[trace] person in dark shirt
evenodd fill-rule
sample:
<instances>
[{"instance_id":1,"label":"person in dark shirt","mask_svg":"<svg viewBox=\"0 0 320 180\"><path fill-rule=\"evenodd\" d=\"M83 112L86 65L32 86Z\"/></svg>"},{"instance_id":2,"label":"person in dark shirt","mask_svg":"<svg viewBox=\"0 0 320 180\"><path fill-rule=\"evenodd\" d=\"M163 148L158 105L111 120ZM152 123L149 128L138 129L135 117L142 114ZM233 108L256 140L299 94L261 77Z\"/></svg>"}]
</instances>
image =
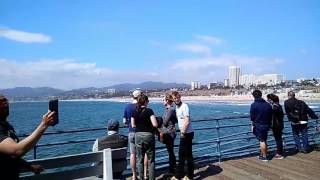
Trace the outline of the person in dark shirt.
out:
<instances>
[{"instance_id":1,"label":"person in dark shirt","mask_svg":"<svg viewBox=\"0 0 320 180\"><path fill-rule=\"evenodd\" d=\"M165 111L162 117L163 121L162 125L160 129L160 141L162 141L166 146L169 156L169 171L168 175L171 176L175 175L176 159L174 152L174 142L176 135L176 130L175 126L178 121L177 118L175 108L171 105L173 105L173 99L171 95L170 94L166 94L164 100Z\"/></svg>"},{"instance_id":2,"label":"person in dark shirt","mask_svg":"<svg viewBox=\"0 0 320 180\"><path fill-rule=\"evenodd\" d=\"M132 122L132 126L136 128L135 141L137 153L138 169L138 174L140 179L143 179L143 174L144 170L143 165L145 154L147 155L148 160L148 164L149 180L155 180L155 131L158 125L156 118L152 109L146 107L149 102L148 97L144 94L138 95L138 106L136 110L133 114L131 122Z\"/></svg>"},{"instance_id":3,"label":"person in dark shirt","mask_svg":"<svg viewBox=\"0 0 320 180\"><path fill-rule=\"evenodd\" d=\"M136 129L133 127L132 126L131 119L134 111L136 110L137 106L137 97L143 93L139 90L136 90L132 92L132 96L133 100L132 103L127 104L124 110L123 120L123 124L128 125L129 134L128 135L128 139L130 155L130 164L132 171L132 179L136 179L136 154L135 137L135 133ZM147 164L147 163L145 160L145 168Z\"/></svg>"},{"instance_id":4,"label":"person in dark shirt","mask_svg":"<svg viewBox=\"0 0 320 180\"><path fill-rule=\"evenodd\" d=\"M114 119L110 119L108 122L108 125L107 130L108 128L107 136L97 138L93 146L92 151L94 151L94 152L109 148L114 149L126 147L128 146L128 138L125 136L119 134L119 123L118 121ZM113 178L116 179L121 179L122 177L122 172L114 172L113 174ZM120 160L122 161L126 163L127 163L126 156L125 156Z\"/></svg>"},{"instance_id":5,"label":"person in dark shirt","mask_svg":"<svg viewBox=\"0 0 320 180\"><path fill-rule=\"evenodd\" d=\"M284 119L284 113L282 107L279 103L279 98L277 95L273 94L268 94L267 97L268 101L270 104L272 108L272 119L271 126L276 144L277 149L274 158L277 159L283 159L283 148L282 133L284 126L283 117Z\"/></svg>"},{"instance_id":6,"label":"person in dark shirt","mask_svg":"<svg viewBox=\"0 0 320 180\"><path fill-rule=\"evenodd\" d=\"M295 143L296 147L296 151L300 151L304 153L309 153L310 149L308 141L308 115L313 119L318 119L318 117L310 107L303 101L299 100L295 98L295 94L293 91L289 91L288 94L288 99L284 103L285 110L288 118L291 123L292 130ZM301 149L300 136L299 137L300 132L302 137L303 149Z\"/></svg>"},{"instance_id":7,"label":"person in dark shirt","mask_svg":"<svg viewBox=\"0 0 320 180\"><path fill-rule=\"evenodd\" d=\"M9 115L9 105L8 101L4 96L0 95L0 171L1 169L0 179L6 178L12 180L19 179L19 171L22 169L26 169L31 171L35 173L35 174L39 174L44 169L39 165L33 165L20 158L35 146L38 141L47 128L54 123L54 112L48 112L44 114L41 122L37 128L33 131L31 135L20 141L19 140L14 129L7 120L7 118Z\"/></svg>"},{"instance_id":8,"label":"person in dark shirt","mask_svg":"<svg viewBox=\"0 0 320 180\"><path fill-rule=\"evenodd\" d=\"M254 90L252 94L254 98L254 102L251 105L250 111L250 115L252 123L252 131L253 133L259 141L260 143L260 149L261 155L260 153L259 159L263 161L268 161L267 156L267 149L268 151L267 140L268 132L271 124L272 116L272 108L269 103L266 102L262 97L262 92L259 90Z\"/></svg>"}]
</instances>

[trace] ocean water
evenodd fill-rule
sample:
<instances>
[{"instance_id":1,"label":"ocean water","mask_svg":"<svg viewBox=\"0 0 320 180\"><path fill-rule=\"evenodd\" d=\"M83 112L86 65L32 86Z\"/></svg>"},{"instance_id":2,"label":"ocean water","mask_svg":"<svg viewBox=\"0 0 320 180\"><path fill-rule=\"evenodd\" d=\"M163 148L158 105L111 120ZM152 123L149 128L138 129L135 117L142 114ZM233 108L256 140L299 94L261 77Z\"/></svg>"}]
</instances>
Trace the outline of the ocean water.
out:
<instances>
[{"instance_id":1,"label":"ocean water","mask_svg":"<svg viewBox=\"0 0 320 180\"><path fill-rule=\"evenodd\" d=\"M49 127L47 132L53 132L61 130L73 130L87 128L102 128L106 127L108 119L113 118L119 120L122 124L123 110L127 103L119 102L95 101L61 101L59 105L60 120L59 124L54 127ZM197 122L198 120L231 116L249 115L250 103L231 103L189 102L192 124L195 129L207 128L205 130L196 130L194 142L200 142L205 140L214 139L218 136L216 129L216 121L204 121ZM18 134L23 134L32 132L40 122L42 116L48 109L48 102L16 102L10 104L10 112L9 121L15 128ZM37 148L37 158L43 158L91 151L93 140L92 142L42 147ZM105 135L106 131L92 131L79 133L43 136L38 144L42 144L78 140L94 139ZM220 130L219 136L226 136L243 131L251 131L248 125L243 127L232 127ZM220 120L220 125L227 126L245 124L251 123L249 119ZM161 116L165 107L160 103L155 103L151 102L149 105L154 111L157 116ZM210 149L206 148L206 151L198 150L195 154L201 155L215 151L215 148ZM313 102L308 104L316 110L320 110L320 102ZM204 145L195 146L194 150L197 148L208 147L214 144L209 143ZM34 158L31 150L26 156L27 160ZM119 131L123 134L128 134L127 128L123 128ZM230 144L225 147L239 146L239 143ZM179 138L176 138L175 144L179 143ZM158 141L156 146L163 146ZM159 153L157 157L163 156ZM241 142L244 145L248 142Z\"/></svg>"}]
</instances>

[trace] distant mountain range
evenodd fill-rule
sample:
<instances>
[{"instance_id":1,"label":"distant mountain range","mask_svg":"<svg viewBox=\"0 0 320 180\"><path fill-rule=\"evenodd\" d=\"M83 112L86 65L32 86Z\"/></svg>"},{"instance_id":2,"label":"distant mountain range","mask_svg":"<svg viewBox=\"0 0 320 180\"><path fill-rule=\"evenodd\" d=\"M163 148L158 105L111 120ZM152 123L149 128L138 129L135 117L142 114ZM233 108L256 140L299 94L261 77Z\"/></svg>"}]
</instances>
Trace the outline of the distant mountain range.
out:
<instances>
[{"instance_id":1,"label":"distant mountain range","mask_svg":"<svg viewBox=\"0 0 320 180\"><path fill-rule=\"evenodd\" d=\"M143 90L160 89L180 88L186 88L191 86L186 84L173 83L169 83L157 82L147 81L149 82L145 82L138 84L134 84L128 83L115 85L107 87L105 88L109 89L112 88L117 90L120 91L126 91L134 89L139 88Z\"/></svg>"},{"instance_id":2,"label":"distant mountain range","mask_svg":"<svg viewBox=\"0 0 320 180\"><path fill-rule=\"evenodd\" d=\"M142 90L168 89L175 88L187 88L190 86L186 84L172 83L154 82L148 81L150 82L145 82L138 84L127 83L121 84L100 88L91 87L85 88L75 89L66 91L49 87L41 87L37 88L25 87L18 87L6 89L0 89L0 94L2 94L9 98L30 98L56 96L64 96L70 94L74 95L77 94L81 95L84 94L90 94L97 93L106 92L107 89L116 89L116 91L127 91L139 88Z\"/></svg>"},{"instance_id":3,"label":"distant mountain range","mask_svg":"<svg viewBox=\"0 0 320 180\"><path fill-rule=\"evenodd\" d=\"M2 94L9 98L18 97L30 97L30 98L42 96L53 96L64 92L63 90L47 87L34 88L28 87L15 87L17 88L4 89L0 89L0 94Z\"/></svg>"}]
</instances>

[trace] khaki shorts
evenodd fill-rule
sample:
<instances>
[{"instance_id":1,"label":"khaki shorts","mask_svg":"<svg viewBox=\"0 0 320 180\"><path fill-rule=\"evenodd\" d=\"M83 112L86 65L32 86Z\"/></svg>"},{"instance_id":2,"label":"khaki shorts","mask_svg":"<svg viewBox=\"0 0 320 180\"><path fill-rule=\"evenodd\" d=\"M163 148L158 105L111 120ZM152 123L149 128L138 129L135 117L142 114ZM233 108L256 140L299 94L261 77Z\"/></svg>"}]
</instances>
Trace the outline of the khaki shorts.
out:
<instances>
[{"instance_id":1,"label":"khaki shorts","mask_svg":"<svg viewBox=\"0 0 320 180\"><path fill-rule=\"evenodd\" d=\"M135 133L133 132L131 133L129 133L128 137L128 141L130 152L130 154L136 154L136 150L135 139Z\"/></svg>"}]
</instances>

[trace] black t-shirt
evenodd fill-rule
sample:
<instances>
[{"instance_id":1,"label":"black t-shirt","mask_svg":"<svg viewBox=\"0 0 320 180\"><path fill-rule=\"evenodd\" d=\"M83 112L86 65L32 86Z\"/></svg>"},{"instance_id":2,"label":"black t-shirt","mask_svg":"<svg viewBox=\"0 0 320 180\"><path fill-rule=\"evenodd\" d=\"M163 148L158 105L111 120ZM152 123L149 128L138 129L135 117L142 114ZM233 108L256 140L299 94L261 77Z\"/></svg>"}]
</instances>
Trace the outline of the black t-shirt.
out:
<instances>
[{"instance_id":1,"label":"black t-shirt","mask_svg":"<svg viewBox=\"0 0 320 180\"><path fill-rule=\"evenodd\" d=\"M133 116L135 120L136 128L136 132L149 132L154 133L154 126L153 128L152 123L150 117L155 114L154 113L153 110L145 107L141 107L143 108L138 109L134 112Z\"/></svg>"},{"instance_id":2,"label":"black t-shirt","mask_svg":"<svg viewBox=\"0 0 320 180\"><path fill-rule=\"evenodd\" d=\"M16 180L14 179L19 179L19 166L20 158L18 157L13 157L9 155L2 153L0 153L0 176L3 177L7 177L5 178L12 180L10 179ZM7 138L11 138L17 142L19 141L18 137L17 137L15 132L13 128L9 123L5 123L1 122L0 125L0 143Z\"/></svg>"}]
</instances>

